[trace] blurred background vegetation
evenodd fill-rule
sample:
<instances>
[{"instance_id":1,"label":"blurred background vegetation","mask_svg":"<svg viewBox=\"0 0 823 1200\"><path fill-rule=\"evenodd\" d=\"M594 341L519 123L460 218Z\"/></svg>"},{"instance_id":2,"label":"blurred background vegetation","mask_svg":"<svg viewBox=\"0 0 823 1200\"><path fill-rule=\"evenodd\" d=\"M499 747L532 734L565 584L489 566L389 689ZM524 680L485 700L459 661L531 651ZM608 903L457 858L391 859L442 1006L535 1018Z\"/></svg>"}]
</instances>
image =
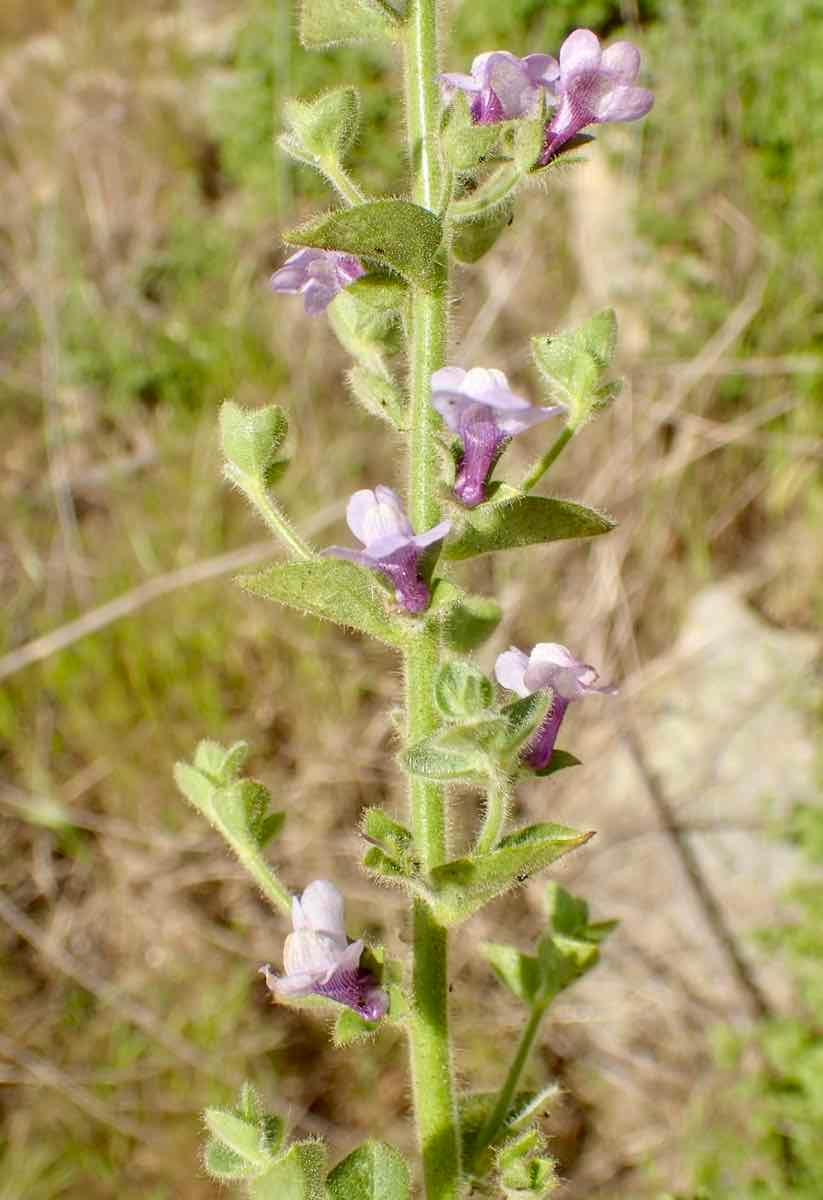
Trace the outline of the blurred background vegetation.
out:
<instances>
[{"instance_id":1,"label":"blurred background vegetation","mask_svg":"<svg viewBox=\"0 0 823 1200\"><path fill-rule=\"evenodd\" d=\"M364 803L400 803L387 710L398 690L396 667L383 651L250 600L231 584L232 573L272 552L249 514L221 482L214 426L220 401L284 404L293 424L294 462L281 488L289 512L321 544L329 542L353 488L395 477L397 450L348 400L341 380L346 360L324 322L304 319L299 303L269 296L265 280L284 255L278 231L327 198L320 180L272 152L282 101L346 79L362 89L366 131L352 165L363 187L395 192L404 186L396 62L371 48L310 55L296 47L292 5L284 0L147 0L137 7L98 0L5 0L0 17L0 494L3 504L0 635L0 951L0 1199L191 1200L216 1194L198 1167L199 1111L249 1075L300 1129L322 1133L342 1152L370 1128L403 1145L408 1100L399 1037L384 1033L369 1050L332 1051L320 1022L269 1007L254 967L278 954L283 932L244 877L174 792L170 768L203 736L251 741L254 769L293 818L275 850L291 887L325 875L346 883L354 923L399 944L404 934L395 897L374 897L356 870L355 816ZM611 508L622 521L610 547L581 547L477 567L477 585L503 596L510 617L500 636L525 642L556 636L600 663L610 678L632 681L669 650L692 599L706 584L735 579L761 617L784 631L815 631L823 613L823 237L823 4L818 0L468 0L454 3L453 70L487 48L552 51L576 24L638 41L658 103L644 127L604 132L586 165L521 200L516 223L480 267L460 274L453 327L459 362L501 365L527 390L526 341L611 302L621 315L627 396L561 460L556 489ZM584 1015L570 1044L547 1029L544 1063L564 1080L568 1101L552 1132L570 1197L742 1197L823 1197L821 888L811 875L797 890L789 916L760 939L787 985L785 1003L748 1027L732 1001L716 1032L701 1026L703 1100L667 1110L666 1128L615 1146L606 1072L573 1069L587 1039ZM515 1019L468 951L454 981L462 1071L493 1075L488 1032ZM823 861L823 824L812 797L777 831ZM627 1095L656 1103L659 1081L632 1075ZM487 1026L472 1022L481 995Z\"/></svg>"}]
</instances>

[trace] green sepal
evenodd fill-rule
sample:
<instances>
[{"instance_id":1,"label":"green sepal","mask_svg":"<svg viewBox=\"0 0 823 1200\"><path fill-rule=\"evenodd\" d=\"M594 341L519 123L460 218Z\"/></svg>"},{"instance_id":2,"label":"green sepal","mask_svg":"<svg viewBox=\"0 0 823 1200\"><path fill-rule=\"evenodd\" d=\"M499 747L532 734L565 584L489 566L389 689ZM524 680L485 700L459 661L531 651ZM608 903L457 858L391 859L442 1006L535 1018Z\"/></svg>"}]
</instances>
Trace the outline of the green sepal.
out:
<instances>
[{"instance_id":1,"label":"green sepal","mask_svg":"<svg viewBox=\"0 0 823 1200\"><path fill-rule=\"evenodd\" d=\"M594 835L590 832L581 832L562 826L544 823L518 830L502 840L494 851L488 854L460 859L435 868L429 876L436 916L446 925L454 925L466 919L488 902L527 880L532 875L588 841Z\"/></svg>"},{"instance_id":2,"label":"green sepal","mask_svg":"<svg viewBox=\"0 0 823 1200\"><path fill-rule=\"evenodd\" d=\"M437 579L433 588L432 599L429 611L430 619L441 625L445 647L458 653L468 653L478 648L491 636L502 618L502 609L495 600L468 594L456 584L444 579Z\"/></svg>"},{"instance_id":3,"label":"green sepal","mask_svg":"<svg viewBox=\"0 0 823 1200\"><path fill-rule=\"evenodd\" d=\"M475 124L472 119L469 102L463 93L458 92L454 97L450 106L441 138L443 156L456 173L470 173L492 156L503 138L519 122L499 122L491 124Z\"/></svg>"},{"instance_id":4,"label":"green sepal","mask_svg":"<svg viewBox=\"0 0 823 1200\"><path fill-rule=\"evenodd\" d=\"M554 749L552 753L550 760L546 767L532 772L536 777L547 777L556 773L582 764L580 760L574 755L569 752L558 749Z\"/></svg>"},{"instance_id":5,"label":"green sepal","mask_svg":"<svg viewBox=\"0 0 823 1200\"><path fill-rule=\"evenodd\" d=\"M207 1108L204 1113L204 1121L213 1137L251 1167L259 1171L266 1170L273 1160L273 1155L261 1137L261 1130L259 1126L242 1118L232 1111L216 1108Z\"/></svg>"},{"instance_id":6,"label":"green sepal","mask_svg":"<svg viewBox=\"0 0 823 1200\"><path fill-rule=\"evenodd\" d=\"M400 765L407 773L435 781L447 782L460 780L482 784L494 773L493 762L485 748L481 744L474 727L460 726L442 730L413 744L399 756Z\"/></svg>"},{"instance_id":7,"label":"green sepal","mask_svg":"<svg viewBox=\"0 0 823 1200\"><path fill-rule=\"evenodd\" d=\"M407 883L410 877L408 869L380 847L372 846L364 853L363 865L365 869L373 875L387 882L403 884Z\"/></svg>"},{"instance_id":8,"label":"green sepal","mask_svg":"<svg viewBox=\"0 0 823 1200\"><path fill-rule=\"evenodd\" d=\"M491 681L474 665L463 660L454 660L441 665L434 681L434 701L440 714L446 721L460 721L481 716L491 708L494 700L494 687Z\"/></svg>"},{"instance_id":9,"label":"green sepal","mask_svg":"<svg viewBox=\"0 0 823 1200\"><path fill-rule=\"evenodd\" d=\"M532 171L541 153L545 141L546 129L545 118L525 120L517 123L514 138L514 161L521 174L525 175Z\"/></svg>"},{"instance_id":10,"label":"green sepal","mask_svg":"<svg viewBox=\"0 0 823 1200\"><path fill-rule=\"evenodd\" d=\"M251 1178L257 1173L259 1169L225 1145L215 1139L210 1139L206 1144L203 1159L204 1166L208 1174L217 1181L226 1182Z\"/></svg>"},{"instance_id":11,"label":"green sepal","mask_svg":"<svg viewBox=\"0 0 823 1200\"><path fill-rule=\"evenodd\" d=\"M532 356L551 398L566 405L568 412L568 426L576 431L597 412L608 406L620 392L621 380L603 381L603 373L609 369L615 353L617 338L617 320L613 309L606 309L596 314L577 329L532 339Z\"/></svg>"},{"instance_id":12,"label":"green sepal","mask_svg":"<svg viewBox=\"0 0 823 1200\"><path fill-rule=\"evenodd\" d=\"M451 230L451 248L456 261L465 265L474 265L491 249L514 220L514 200L508 196L504 201L492 208L486 209L475 217L454 223Z\"/></svg>"},{"instance_id":13,"label":"green sepal","mask_svg":"<svg viewBox=\"0 0 823 1200\"><path fill-rule=\"evenodd\" d=\"M277 479L287 464L286 460L278 459L277 454L288 433L288 421L283 409L276 405L267 406L259 409L245 409L231 401L225 401L220 410L220 424L223 452L226 460L244 474L268 487Z\"/></svg>"},{"instance_id":14,"label":"green sepal","mask_svg":"<svg viewBox=\"0 0 823 1200\"><path fill-rule=\"evenodd\" d=\"M249 592L368 635L393 647L404 647L408 636L401 620L390 614L386 607L386 592L370 572L350 562L329 557L303 562L280 563L254 575L240 577L239 583Z\"/></svg>"},{"instance_id":15,"label":"green sepal","mask_svg":"<svg viewBox=\"0 0 823 1200\"><path fill-rule=\"evenodd\" d=\"M284 1156L250 1184L249 1193L251 1200L327 1200L324 1185L324 1177L326 1169L326 1148L320 1141L311 1139L293 1144Z\"/></svg>"},{"instance_id":16,"label":"green sepal","mask_svg":"<svg viewBox=\"0 0 823 1200\"><path fill-rule=\"evenodd\" d=\"M404 1159L392 1146L376 1141L368 1141L354 1151L333 1169L327 1178L326 1185L330 1200L408 1200L410 1187L409 1171Z\"/></svg>"},{"instance_id":17,"label":"green sepal","mask_svg":"<svg viewBox=\"0 0 823 1200\"><path fill-rule=\"evenodd\" d=\"M361 832L363 837L383 851L405 874L414 868L413 853L413 838L411 832L404 826L390 817L380 808L374 807L366 810L361 820Z\"/></svg>"},{"instance_id":18,"label":"green sepal","mask_svg":"<svg viewBox=\"0 0 823 1200\"><path fill-rule=\"evenodd\" d=\"M323 49L342 44L356 43L372 40L394 40L398 35L401 25L400 17L383 0L301 0L299 34L302 45L308 49Z\"/></svg>"},{"instance_id":19,"label":"green sepal","mask_svg":"<svg viewBox=\"0 0 823 1200\"><path fill-rule=\"evenodd\" d=\"M333 330L344 349L371 373L385 374L384 355L393 355L400 349L402 342L402 330L396 312L378 312L364 304L347 288L338 294L327 308L327 315Z\"/></svg>"},{"instance_id":20,"label":"green sepal","mask_svg":"<svg viewBox=\"0 0 823 1200\"><path fill-rule=\"evenodd\" d=\"M533 1129L515 1137L501 1148L497 1156L499 1180L505 1200L540 1200L548 1196L561 1184L557 1176L555 1160L541 1153L545 1144L542 1134Z\"/></svg>"},{"instance_id":21,"label":"green sepal","mask_svg":"<svg viewBox=\"0 0 823 1200\"><path fill-rule=\"evenodd\" d=\"M374 1036L379 1027L380 1022L370 1022L351 1009L342 1007L335 1020L332 1032L333 1045L337 1048L341 1048L369 1040Z\"/></svg>"},{"instance_id":22,"label":"green sepal","mask_svg":"<svg viewBox=\"0 0 823 1200\"><path fill-rule=\"evenodd\" d=\"M493 499L476 507L465 518L462 529L447 541L443 553L447 559L458 561L492 552L574 538L597 536L614 528L614 521L607 515L574 502L525 494L502 486L496 491Z\"/></svg>"},{"instance_id":23,"label":"green sepal","mask_svg":"<svg viewBox=\"0 0 823 1200\"><path fill-rule=\"evenodd\" d=\"M193 765L199 771L208 776L215 786L222 786L233 782L238 778L249 753L248 743L240 740L227 748L215 741L203 738L197 745L193 759Z\"/></svg>"},{"instance_id":24,"label":"green sepal","mask_svg":"<svg viewBox=\"0 0 823 1200\"><path fill-rule=\"evenodd\" d=\"M406 426L406 404L403 395L392 379L381 371L376 371L359 364L350 371L348 381L352 395L369 414L385 421L398 431L404 431Z\"/></svg>"},{"instance_id":25,"label":"green sepal","mask_svg":"<svg viewBox=\"0 0 823 1200\"><path fill-rule=\"evenodd\" d=\"M330 212L286 233L283 240L291 244L338 251L354 255L394 272L410 282L425 288L432 288L440 284L442 273L435 261L443 236L442 223L434 213L409 201L397 199L384 199Z\"/></svg>"},{"instance_id":26,"label":"green sepal","mask_svg":"<svg viewBox=\"0 0 823 1200\"><path fill-rule=\"evenodd\" d=\"M357 137L360 119L360 104L358 92L352 87L343 87L326 92L312 101L287 100L284 107L284 115L292 138L307 154L321 160L327 157L342 163Z\"/></svg>"},{"instance_id":27,"label":"green sepal","mask_svg":"<svg viewBox=\"0 0 823 1200\"><path fill-rule=\"evenodd\" d=\"M540 992L542 977L540 964L537 958L522 953L512 946L500 943L484 942L479 949L489 963L498 979L519 999L527 1006L531 1005Z\"/></svg>"},{"instance_id":28,"label":"green sepal","mask_svg":"<svg viewBox=\"0 0 823 1200\"><path fill-rule=\"evenodd\" d=\"M505 724L499 740L501 750L507 761L513 761L518 758L522 749L542 724L551 707L552 701L551 694L544 689L529 696L519 699L504 706L501 710L501 716Z\"/></svg>"}]
</instances>

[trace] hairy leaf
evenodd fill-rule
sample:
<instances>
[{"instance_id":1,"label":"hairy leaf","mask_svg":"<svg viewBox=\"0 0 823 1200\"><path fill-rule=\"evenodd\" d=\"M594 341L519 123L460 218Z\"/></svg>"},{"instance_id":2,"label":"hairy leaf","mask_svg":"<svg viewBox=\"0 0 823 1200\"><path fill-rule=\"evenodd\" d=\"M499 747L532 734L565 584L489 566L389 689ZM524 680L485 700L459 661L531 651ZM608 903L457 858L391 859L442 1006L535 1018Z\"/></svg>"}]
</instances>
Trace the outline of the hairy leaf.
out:
<instances>
[{"instance_id":1,"label":"hairy leaf","mask_svg":"<svg viewBox=\"0 0 823 1200\"><path fill-rule=\"evenodd\" d=\"M471 511L461 531L447 542L444 548L445 557L452 560L462 560L491 552L579 537L590 537L605 533L614 528L614 521L604 514L570 501L522 494L510 495L507 490L505 499L486 502Z\"/></svg>"},{"instance_id":2,"label":"hairy leaf","mask_svg":"<svg viewBox=\"0 0 823 1200\"><path fill-rule=\"evenodd\" d=\"M399 18L389 5L381 0L302 0L299 31L302 45L309 49L322 49L345 43L391 39L397 36L400 26Z\"/></svg>"},{"instance_id":3,"label":"hairy leaf","mask_svg":"<svg viewBox=\"0 0 823 1200\"><path fill-rule=\"evenodd\" d=\"M442 240L442 225L440 219L431 211L405 200L383 199L335 211L314 219L284 235L284 239L291 244L345 252L375 263L420 286L429 287L436 285L439 280L435 259Z\"/></svg>"},{"instance_id":4,"label":"hairy leaf","mask_svg":"<svg viewBox=\"0 0 823 1200\"><path fill-rule=\"evenodd\" d=\"M408 1200L410 1183L408 1167L399 1152L389 1145L374 1140L363 1144L333 1169L327 1180L327 1187L331 1200Z\"/></svg>"},{"instance_id":5,"label":"hairy leaf","mask_svg":"<svg viewBox=\"0 0 823 1200\"><path fill-rule=\"evenodd\" d=\"M239 583L248 591L298 610L364 633L391 646L404 646L408 636L401 620L390 613L386 605L386 592L368 571L349 562L330 558L321 558L305 562L279 563L255 575L241 577Z\"/></svg>"}]
</instances>

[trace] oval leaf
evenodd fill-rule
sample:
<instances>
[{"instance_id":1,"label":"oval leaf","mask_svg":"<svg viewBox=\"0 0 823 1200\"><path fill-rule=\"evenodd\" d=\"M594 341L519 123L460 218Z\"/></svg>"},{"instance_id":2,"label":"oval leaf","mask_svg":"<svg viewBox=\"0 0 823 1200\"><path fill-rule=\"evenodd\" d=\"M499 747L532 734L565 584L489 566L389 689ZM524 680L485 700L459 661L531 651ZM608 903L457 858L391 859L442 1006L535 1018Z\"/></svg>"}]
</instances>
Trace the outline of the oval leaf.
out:
<instances>
[{"instance_id":1,"label":"oval leaf","mask_svg":"<svg viewBox=\"0 0 823 1200\"><path fill-rule=\"evenodd\" d=\"M407 1165L399 1152L389 1145L370 1140L357 1149L339 1164L328 1176L327 1189L332 1200L409 1200L409 1173Z\"/></svg>"},{"instance_id":2,"label":"oval leaf","mask_svg":"<svg viewBox=\"0 0 823 1200\"><path fill-rule=\"evenodd\" d=\"M383 0L303 0L300 17L300 39L304 47L311 49L320 49L344 43L356 43L369 40L394 38L400 26L399 18Z\"/></svg>"},{"instance_id":3,"label":"oval leaf","mask_svg":"<svg viewBox=\"0 0 823 1200\"><path fill-rule=\"evenodd\" d=\"M254 575L240 577L239 582L246 590L303 612L357 630L396 648L405 644L407 636L402 623L388 612L384 599L385 592L369 572L347 561L323 558L305 562L280 563Z\"/></svg>"},{"instance_id":4,"label":"oval leaf","mask_svg":"<svg viewBox=\"0 0 823 1200\"><path fill-rule=\"evenodd\" d=\"M434 262L444 234L440 219L431 211L405 200L386 199L358 205L321 216L285 234L284 239L287 243L343 252L374 262L423 287L433 287L440 277Z\"/></svg>"},{"instance_id":5,"label":"oval leaf","mask_svg":"<svg viewBox=\"0 0 823 1200\"><path fill-rule=\"evenodd\" d=\"M492 552L574 538L596 536L614 529L615 522L605 514L571 501L527 495L517 495L498 502L485 503L474 509L457 536L447 541L444 550L445 558L457 561Z\"/></svg>"}]
</instances>

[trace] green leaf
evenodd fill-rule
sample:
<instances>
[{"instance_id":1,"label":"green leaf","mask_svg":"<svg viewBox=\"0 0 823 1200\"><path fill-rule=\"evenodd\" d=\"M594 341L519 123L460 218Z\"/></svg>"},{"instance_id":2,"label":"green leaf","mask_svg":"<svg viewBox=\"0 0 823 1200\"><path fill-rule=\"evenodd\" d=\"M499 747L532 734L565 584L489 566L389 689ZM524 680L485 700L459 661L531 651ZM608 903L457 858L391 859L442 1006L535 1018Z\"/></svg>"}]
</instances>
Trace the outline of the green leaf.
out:
<instances>
[{"instance_id":1,"label":"green leaf","mask_svg":"<svg viewBox=\"0 0 823 1200\"><path fill-rule=\"evenodd\" d=\"M430 875L437 915L446 925L453 925L465 919L491 900L527 880L530 876L586 842L594 835L590 832L581 832L562 826L545 823L521 829L502 840L497 849L485 855L460 859L435 868Z\"/></svg>"},{"instance_id":2,"label":"green leaf","mask_svg":"<svg viewBox=\"0 0 823 1200\"><path fill-rule=\"evenodd\" d=\"M609 368L615 353L617 337L617 320L613 310L607 309L597 314L577 329L550 336L532 338L532 352L535 363L546 385L551 398L565 404L568 409L568 425L576 430L598 411L604 408L620 393L620 381L602 381L602 374Z\"/></svg>"},{"instance_id":3,"label":"green leaf","mask_svg":"<svg viewBox=\"0 0 823 1200\"><path fill-rule=\"evenodd\" d=\"M250 1163L221 1142L211 1139L206 1144L203 1161L206 1171L214 1178L221 1181L229 1181L249 1178L259 1172L259 1168Z\"/></svg>"},{"instance_id":4,"label":"green leaf","mask_svg":"<svg viewBox=\"0 0 823 1200\"><path fill-rule=\"evenodd\" d=\"M230 1111L217 1108L207 1108L204 1113L204 1120L212 1136L253 1167L266 1168L271 1161L271 1155L261 1144L261 1134L258 1126L245 1120Z\"/></svg>"},{"instance_id":5,"label":"green leaf","mask_svg":"<svg viewBox=\"0 0 823 1200\"><path fill-rule=\"evenodd\" d=\"M401 329L395 314L376 312L357 299L350 288L346 288L336 296L327 309L327 315L333 330L344 349L371 373L385 374L384 355L392 355L399 349L402 341Z\"/></svg>"},{"instance_id":6,"label":"green leaf","mask_svg":"<svg viewBox=\"0 0 823 1200\"><path fill-rule=\"evenodd\" d=\"M283 827L286 817L286 813L282 811L268 813L259 823L256 829L255 834L258 845L262 849L274 838L278 836Z\"/></svg>"},{"instance_id":7,"label":"green leaf","mask_svg":"<svg viewBox=\"0 0 823 1200\"><path fill-rule=\"evenodd\" d=\"M571 768L578 765L582 765L580 760L570 753L556 748L552 753L549 763L546 767L534 772L537 777L546 777L563 770Z\"/></svg>"},{"instance_id":8,"label":"green leaf","mask_svg":"<svg viewBox=\"0 0 823 1200\"><path fill-rule=\"evenodd\" d=\"M238 1104L238 1115L247 1122L257 1123L263 1119L264 1113L259 1095L254 1087L248 1081L244 1081L241 1087Z\"/></svg>"},{"instance_id":9,"label":"green leaf","mask_svg":"<svg viewBox=\"0 0 823 1200\"><path fill-rule=\"evenodd\" d=\"M501 1149L498 1155L498 1165L501 1186L505 1200L540 1200L554 1192L560 1184L556 1174L556 1165L553 1159L540 1153L544 1147L544 1139L537 1130L531 1130L514 1138Z\"/></svg>"},{"instance_id":10,"label":"green leaf","mask_svg":"<svg viewBox=\"0 0 823 1200\"><path fill-rule=\"evenodd\" d=\"M457 262L467 265L472 265L480 260L491 249L514 220L514 202L510 197L493 208L485 210L476 217L455 223L452 228L452 252Z\"/></svg>"},{"instance_id":11,"label":"green leaf","mask_svg":"<svg viewBox=\"0 0 823 1200\"><path fill-rule=\"evenodd\" d=\"M327 1180L327 1187L331 1200L408 1200L410 1185L408 1167L399 1152L389 1145L375 1141L367 1141L334 1168Z\"/></svg>"},{"instance_id":12,"label":"green leaf","mask_svg":"<svg viewBox=\"0 0 823 1200\"><path fill-rule=\"evenodd\" d=\"M360 105L358 93L354 87L342 87L325 93L312 101L288 100L284 107L284 115L294 138L307 153L320 159L331 158L339 162L343 160L357 137L360 117Z\"/></svg>"},{"instance_id":13,"label":"green leaf","mask_svg":"<svg viewBox=\"0 0 823 1200\"><path fill-rule=\"evenodd\" d=\"M404 398L394 381L381 372L361 365L354 367L347 378L353 395L366 411L400 431L405 430L406 416L406 406Z\"/></svg>"},{"instance_id":14,"label":"green leaf","mask_svg":"<svg viewBox=\"0 0 823 1200\"><path fill-rule=\"evenodd\" d=\"M255 575L241 577L239 582L248 592L273 600L309 615L313 615L366 634L391 646L400 647L406 643L408 636L400 620L389 613L386 606L386 593L371 573L349 562L332 558L319 558L306 562L279 563Z\"/></svg>"},{"instance_id":15,"label":"green leaf","mask_svg":"<svg viewBox=\"0 0 823 1200\"><path fill-rule=\"evenodd\" d=\"M192 805L205 815L210 822L214 822L212 803L216 790L214 783L202 772L189 764L184 762L177 762L174 768L174 778L179 789Z\"/></svg>"},{"instance_id":16,"label":"green leaf","mask_svg":"<svg viewBox=\"0 0 823 1200\"><path fill-rule=\"evenodd\" d=\"M503 137L512 127L514 123L504 122L493 124L474 124L468 101L464 93L457 93L451 103L441 141L444 156L456 173L472 172L493 153Z\"/></svg>"},{"instance_id":17,"label":"green leaf","mask_svg":"<svg viewBox=\"0 0 823 1200\"><path fill-rule=\"evenodd\" d=\"M574 896L560 885L553 881L546 885L546 897L547 913L551 927L558 933L573 937L585 936L589 925L589 906L585 900Z\"/></svg>"},{"instance_id":18,"label":"green leaf","mask_svg":"<svg viewBox=\"0 0 823 1200\"><path fill-rule=\"evenodd\" d=\"M463 594L461 598L449 607L443 620L443 630L445 643L447 647L460 653L470 652L483 644L494 632L502 618L502 609L496 601L488 598Z\"/></svg>"},{"instance_id":19,"label":"green leaf","mask_svg":"<svg viewBox=\"0 0 823 1200\"><path fill-rule=\"evenodd\" d=\"M507 488L505 499L487 502L472 510L460 532L445 544L444 554L447 559L457 561L492 552L572 538L596 536L614 529L614 521L604 514L570 501L522 494L510 495Z\"/></svg>"},{"instance_id":20,"label":"green leaf","mask_svg":"<svg viewBox=\"0 0 823 1200\"><path fill-rule=\"evenodd\" d=\"M442 223L433 212L405 200L386 199L358 205L344 210L338 210L314 219L284 235L285 240L291 244L345 252L373 262L420 286L431 287L439 283L440 275L435 265L435 259L442 241Z\"/></svg>"},{"instance_id":21,"label":"green leaf","mask_svg":"<svg viewBox=\"0 0 823 1200\"><path fill-rule=\"evenodd\" d=\"M365 810L360 827L365 838L378 843L393 860L405 868L408 864L413 848L413 840L411 832L405 827L388 816L382 809L376 807Z\"/></svg>"},{"instance_id":22,"label":"green leaf","mask_svg":"<svg viewBox=\"0 0 823 1200\"><path fill-rule=\"evenodd\" d=\"M525 1004L530 1006L540 990L541 980L540 966L536 958L523 954L514 947L508 945L484 941L481 945L481 952L491 966L498 978L519 999Z\"/></svg>"},{"instance_id":23,"label":"green leaf","mask_svg":"<svg viewBox=\"0 0 823 1200\"><path fill-rule=\"evenodd\" d=\"M439 712L445 719L458 721L479 716L491 708L494 700L494 687L491 681L477 668L472 664L461 660L454 660L441 666L436 676L434 686L434 697L436 706Z\"/></svg>"},{"instance_id":24,"label":"green leaf","mask_svg":"<svg viewBox=\"0 0 823 1200\"><path fill-rule=\"evenodd\" d=\"M265 1173L250 1184L249 1193L251 1200L327 1200L323 1181L326 1165L326 1147L318 1140L307 1140L292 1145L286 1154L271 1166Z\"/></svg>"},{"instance_id":25,"label":"green leaf","mask_svg":"<svg viewBox=\"0 0 823 1200\"><path fill-rule=\"evenodd\" d=\"M399 758L401 766L410 774L433 780L448 781L463 779L469 781L484 781L492 768L487 752L461 728L441 731L412 745Z\"/></svg>"},{"instance_id":26,"label":"green leaf","mask_svg":"<svg viewBox=\"0 0 823 1200\"><path fill-rule=\"evenodd\" d=\"M303 0L301 7L299 33L302 45L308 49L323 49L346 43L356 43L371 40L395 39L402 24L389 5L378 0Z\"/></svg>"},{"instance_id":27,"label":"green leaf","mask_svg":"<svg viewBox=\"0 0 823 1200\"><path fill-rule=\"evenodd\" d=\"M231 401L226 401L220 408L220 421L223 451L226 459L245 474L266 485L273 469L281 465L277 459L277 453L288 434L288 423L285 413L279 406L273 405L258 409L244 409Z\"/></svg>"},{"instance_id":28,"label":"green leaf","mask_svg":"<svg viewBox=\"0 0 823 1200\"><path fill-rule=\"evenodd\" d=\"M372 272L360 277L347 287L347 292L375 314L398 314L404 309L408 296L408 286L394 275Z\"/></svg>"}]
</instances>

